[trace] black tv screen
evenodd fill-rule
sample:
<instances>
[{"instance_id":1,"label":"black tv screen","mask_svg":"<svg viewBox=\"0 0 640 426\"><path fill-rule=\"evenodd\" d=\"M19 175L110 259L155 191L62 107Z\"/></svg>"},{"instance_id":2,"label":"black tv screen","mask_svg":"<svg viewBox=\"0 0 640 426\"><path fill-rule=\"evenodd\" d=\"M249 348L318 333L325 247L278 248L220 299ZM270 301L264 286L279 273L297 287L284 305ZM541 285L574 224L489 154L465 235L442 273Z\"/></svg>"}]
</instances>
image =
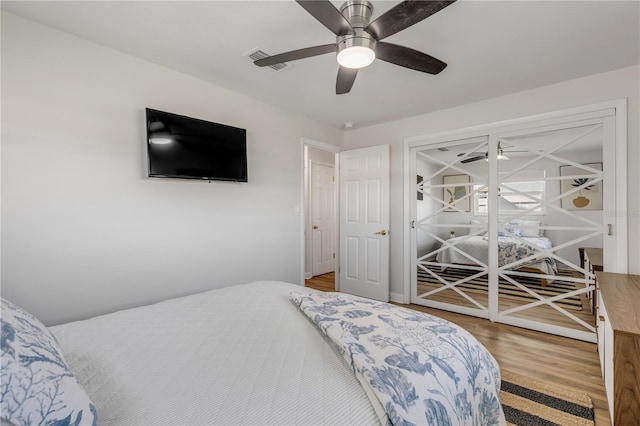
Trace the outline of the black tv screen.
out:
<instances>
[{"instance_id":1,"label":"black tv screen","mask_svg":"<svg viewBox=\"0 0 640 426\"><path fill-rule=\"evenodd\" d=\"M246 130L230 126L146 108L149 177L178 178L248 182L247 169Z\"/></svg>"}]
</instances>

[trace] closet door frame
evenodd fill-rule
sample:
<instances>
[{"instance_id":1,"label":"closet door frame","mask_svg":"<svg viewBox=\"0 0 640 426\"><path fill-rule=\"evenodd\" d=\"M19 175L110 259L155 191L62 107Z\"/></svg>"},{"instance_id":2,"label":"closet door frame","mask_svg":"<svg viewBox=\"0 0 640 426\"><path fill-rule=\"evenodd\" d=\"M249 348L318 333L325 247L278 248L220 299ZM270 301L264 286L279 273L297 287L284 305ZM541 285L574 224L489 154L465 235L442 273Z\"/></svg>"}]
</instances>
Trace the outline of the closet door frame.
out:
<instances>
[{"instance_id":1,"label":"closet door frame","mask_svg":"<svg viewBox=\"0 0 640 426\"><path fill-rule=\"evenodd\" d=\"M404 140L404 238L405 242L403 304L411 303L411 285L414 274L412 270L412 236L411 229L413 210L412 196L415 188L415 162L412 156L411 149L419 147L434 147L438 145L445 145L449 141L486 136L490 137L490 146L496 143L495 134L533 129L545 126L560 125L564 123L608 117L613 117L615 146L606 148L614 150L609 157L615 161L615 172L611 174L614 181L615 205L607 209L605 226L610 223L616 238L614 246L615 254L605 262L604 269L609 272L628 273L628 221L626 215L620 214L627 211L627 98L607 102L531 116L413 137ZM497 167L492 167L489 174L489 186L497 182ZM496 320L493 314L489 319Z\"/></svg>"}]
</instances>

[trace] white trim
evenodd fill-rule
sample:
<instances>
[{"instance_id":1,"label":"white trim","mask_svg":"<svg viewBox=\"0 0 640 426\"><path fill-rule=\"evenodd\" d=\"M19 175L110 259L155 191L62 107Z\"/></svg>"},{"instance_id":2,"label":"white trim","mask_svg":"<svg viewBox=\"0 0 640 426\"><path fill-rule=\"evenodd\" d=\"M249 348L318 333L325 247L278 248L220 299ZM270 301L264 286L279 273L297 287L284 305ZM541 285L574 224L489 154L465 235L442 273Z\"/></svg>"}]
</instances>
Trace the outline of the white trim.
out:
<instances>
[{"instance_id":1,"label":"white trim","mask_svg":"<svg viewBox=\"0 0 640 426\"><path fill-rule=\"evenodd\" d=\"M472 316L489 320L489 310L482 310L475 308L466 307L457 305L453 305L446 303L435 301L429 301L428 305L419 304L422 306L441 310L451 312Z\"/></svg>"},{"instance_id":2,"label":"white trim","mask_svg":"<svg viewBox=\"0 0 640 426\"><path fill-rule=\"evenodd\" d=\"M306 214L305 191L307 160L306 147L314 147L335 153L335 182L339 182L339 153L342 151L340 147L313 140L302 136L301 141L300 186L301 184L300 201L300 230L301 234L300 245L301 260L300 271L300 284L304 286L305 280L307 276L305 269L305 265L306 253L305 249L306 239ZM338 187L334 182L334 227L335 233L339 233L339 200ZM335 276L335 288L339 291L339 247L334 237L334 246L336 253L336 257L334 266Z\"/></svg>"},{"instance_id":3,"label":"white trim","mask_svg":"<svg viewBox=\"0 0 640 426\"><path fill-rule=\"evenodd\" d=\"M408 178L415 175L415 167L410 164L410 148L405 139L404 147L403 168L405 172L404 181L404 210L403 231L405 244L403 248L404 278L402 299L402 303L407 304L411 303L411 287L412 279L411 267L413 251L415 242L412 242L411 229L411 222L416 219L411 216L412 213L411 190L413 180Z\"/></svg>"},{"instance_id":4,"label":"white trim","mask_svg":"<svg viewBox=\"0 0 640 426\"><path fill-rule=\"evenodd\" d=\"M568 337L593 343L597 342L597 337L594 332L590 332L558 326L523 319L514 317L500 315L497 320L501 323L520 327L557 335L565 336Z\"/></svg>"},{"instance_id":5,"label":"white trim","mask_svg":"<svg viewBox=\"0 0 640 426\"><path fill-rule=\"evenodd\" d=\"M318 148L336 153L340 153L342 150L340 147L321 142L313 140L308 138L302 137L301 142L303 146L310 146Z\"/></svg>"},{"instance_id":6,"label":"white trim","mask_svg":"<svg viewBox=\"0 0 640 426\"><path fill-rule=\"evenodd\" d=\"M616 204L615 209L617 229L613 231L617 234L616 261L616 268L615 272L628 274L628 222L629 218L627 192L628 186L627 163L628 148L627 121L627 98L616 101L616 107L615 121L616 133L615 138L616 142L615 147L616 168L615 175L615 184Z\"/></svg>"},{"instance_id":7,"label":"white trim","mask_svg":"<svg viewBox=\"0 0 640 426\"><path fill-rule=\"evenodd\" d=\"M392 302L402 304L406 304L408 303L404 303L404 296L402 293L398 293L390 292L389 294L389 298L390 302Z\"/></svg>"},{"instance_id":8,"label":"white trim","mask_svg":"<svg viewBox=\"0 0 640 426\"><path fill-rule=\"evenodd\" d=\"M436 139L459 139L470 138L479 132L498 131L502 132L501 128L533 123L537 121L542 121L576 115L604 111L611 109L615 110L623 107L626 113L627 98L617 100L562 110L528 116L512 119L486 123L479 125L450 130L429 134L405 138L405 144L409 144L409 147L424 145L424 141ZM609 113L603 115L611 115L610 111Z\"/></svg>"},{"instance_id":9,"label":"white trim","mask_svg":"<svg viewBox=\"0 0 640 426\"><path fill-rule=\"evenodd\" d=\"M489 318L492 322L497 320L499 316L499 275L491 272L499 270L498 248L499 214L491 214L487 216L488 222L488 267L486 270L488 277L488 296ZM496 155L488 155L487 186L489 190L488 195L488 210L499 213L498 204L498 193L492 189L497 188L500 181L498 161ZM497 152L498 138L496 133L489 134L489 142L488 146L489 152L493 153Z\"/></svg>"}]
</instances>

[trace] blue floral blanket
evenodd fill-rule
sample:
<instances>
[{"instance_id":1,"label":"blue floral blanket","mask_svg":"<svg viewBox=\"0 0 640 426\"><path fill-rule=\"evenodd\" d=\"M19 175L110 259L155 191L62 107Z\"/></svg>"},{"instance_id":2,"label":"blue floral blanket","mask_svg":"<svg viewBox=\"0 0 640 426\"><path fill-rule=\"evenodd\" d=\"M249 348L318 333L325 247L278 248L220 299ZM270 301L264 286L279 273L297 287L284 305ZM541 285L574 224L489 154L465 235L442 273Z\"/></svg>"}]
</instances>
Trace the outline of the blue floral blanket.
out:
<instances>
[{"instance_id":1,"label":"blue floral blanket","mask_svg":"<svg viewBox=\"0 0 640 426\"><path fill-rule=\"evenodd\" d=\"M309 294L291 293L292 300L337 346L365 389L383 423L397 425L493 425L506 424L499 397L500 387L500 372L496 360L469 332L454 324L438 317L380 302L341 293L317 293Z\"/></svg>"},{"instance_id":2,"label":"blue floral blanket","mask_svg":"<svg viewBox=\"0 0 640 426\"><path fill-rule=\"evenodd\" d=\"M554 258L540 255L541 250L547 250L552 248L552 244L550 239L543 237L521 237L499 236L498 241L499 248L498 253L498 263L500 266L514 263L522 259L533 256L531 260L517 265L516 267L521 267L531 265L543 261L547 264L544 273L553 274L557 272L557 266Z\"/></svg>"}]
</instances>

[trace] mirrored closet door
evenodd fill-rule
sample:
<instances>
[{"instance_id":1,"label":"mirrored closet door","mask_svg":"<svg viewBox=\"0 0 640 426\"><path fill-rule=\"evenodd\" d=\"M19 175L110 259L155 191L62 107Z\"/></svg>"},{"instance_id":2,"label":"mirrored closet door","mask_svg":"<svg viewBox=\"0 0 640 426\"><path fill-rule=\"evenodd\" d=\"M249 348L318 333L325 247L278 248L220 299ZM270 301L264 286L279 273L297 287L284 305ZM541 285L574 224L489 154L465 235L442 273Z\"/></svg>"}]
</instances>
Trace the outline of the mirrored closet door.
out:
<instances>
[{"instance_id":1,"label":"mirrored closet door","mask_svg":"<svg viewBox=\"0 0 640 426\"><path fill-rule=\"evenodd\" d=\"M475 244L486 245L487 217L478 219L474 214L474 203L479 194L487 193L488 160L485 154L489 148L488 136L451 141L444 144L415 149L416 184L415 219L412 225L415 242L415 303L488 318L489 314L488 294L488 251L484 249L476 250ZM477 282L484 283L480 292L474 287Z\"/></svg>"},{"instance_id":2,"label":"mirrored closet door","mask_svg":"<svg viewBox=\"0 0 640 426\"><path fill-rule=\"evenodd\" d=\"M462 138L442 137L415 143L407 150L410 173L415 182L410 208L411 268L411 303L487 318L491 320L589 341L595 341L594 290L594 274L584 263L584 250L599 251L610 266L616 253L616 235L608 233L616 219L609 213L615 204L615 149L603 149L615 146L615 118L613 112L605 110L599 113L495 128Z\"/></svg>"}]
</instances>

